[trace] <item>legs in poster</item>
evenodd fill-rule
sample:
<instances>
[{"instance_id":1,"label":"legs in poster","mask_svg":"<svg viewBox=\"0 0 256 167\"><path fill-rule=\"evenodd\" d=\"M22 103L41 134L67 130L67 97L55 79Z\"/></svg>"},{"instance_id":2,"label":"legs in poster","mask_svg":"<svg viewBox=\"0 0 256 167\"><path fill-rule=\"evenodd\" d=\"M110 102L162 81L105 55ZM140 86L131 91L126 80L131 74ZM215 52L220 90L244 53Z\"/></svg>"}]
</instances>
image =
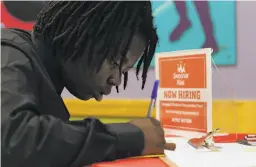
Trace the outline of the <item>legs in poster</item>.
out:
<instances>
[{"instance_id":1,"label":"legs in poster","mask_svg":"<svg viewBox=\"0 0 256 167\"><path fill-rule=\"evenodd\" d=\"M202 48L213 48L214 53L218 53L219 49L217 42L214 35L214 27L210 14L209 4L208 1L193 1L193 2L195 6L205 35L205 40L202 46ZM175 6L180 17L180 21L176 27L172 32L169 38L171 42L173 42L179 40L184 33L185 32L192 26L191 22L188 17L188 12L186 4L186 1L174 1L175 5Z\"/></svg>"}]
</instances>

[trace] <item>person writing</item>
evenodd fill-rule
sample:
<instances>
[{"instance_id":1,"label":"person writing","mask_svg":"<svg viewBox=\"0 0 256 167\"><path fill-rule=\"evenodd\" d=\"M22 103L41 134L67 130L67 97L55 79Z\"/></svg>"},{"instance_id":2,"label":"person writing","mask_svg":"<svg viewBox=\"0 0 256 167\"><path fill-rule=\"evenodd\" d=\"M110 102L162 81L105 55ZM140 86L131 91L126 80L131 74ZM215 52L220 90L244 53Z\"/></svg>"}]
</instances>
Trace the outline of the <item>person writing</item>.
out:
<instances>
[{"instance_id":1,"label":"person writing","mask_svg":"<svg viewBox=\"0 0 256 167\"><path fill-rule=\"evenodd\" d=\"M164 149L173 149L173 143L166 143L163 130L159 122L154 119L135 119L125 123L102 124L98 119L92 118L76 121L69 121L70 116L61 96L64 87L75 96L83 101L93 98L100 102L104 95L110 94L112 87L116 87L117 91L121 83L122 75L124 79L124 88L127 86L128 72L138 60L137 76L143 63L142 76L142 90L146 82L147 72L154 54L158 39L153 23L152 10L150 1L137 2L119 1L108 2L92 1L49 1L39 13L32 32L27 32L20 29L2 29L1 48L1 73L2 77L1 82L1 128L2 132L1 139L2 167L15 167L19 166L30 167L79 167L97 162L114 160L133 156L163 153Z\"/></svg>"}]
</instances>

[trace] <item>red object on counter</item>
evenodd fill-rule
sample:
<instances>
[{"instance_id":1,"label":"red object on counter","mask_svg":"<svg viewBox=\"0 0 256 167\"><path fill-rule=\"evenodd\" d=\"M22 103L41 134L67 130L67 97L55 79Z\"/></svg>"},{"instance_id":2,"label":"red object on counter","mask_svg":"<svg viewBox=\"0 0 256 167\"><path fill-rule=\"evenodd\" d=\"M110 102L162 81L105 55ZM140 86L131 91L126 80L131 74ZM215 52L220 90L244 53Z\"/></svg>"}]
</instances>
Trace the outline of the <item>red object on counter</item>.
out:
<instances>
[{"instance_id":1,"label":"red object on counter","mask_svg":"<svg viewBox=\"0 0 256 167\"><path fill-rule=\"evenodd\" d=\"M122 159L114 161L108 162L103 162L94 164L90 167L144 167L168 167L161 159L157 158L128 158L126 159Z\"/></svg>"},{"instance_id":2,"label":"red object on counter","mask_svg":"<svg viewBox=\"0 0 256 167\"><path fill-rule=\"evenodd\" d=\"M236 142L238 140L244 140L247 135L254 135L252 134L239 133L237 134L217 134L213 136L215 143L229 143Z\"/></svg>"},{"instance_id":3,"label":"red object on counter","mask_svg":"<svg viewBox=\"0 0 256 167\"><path fill-rule=\"evenodd\" d=\"M239 133L237 134L233 133L221 134L222 133L218 134L219 133L215 134L214 134L213 138L216 144L217 143L232 143L237 141L238 140L244 140L246 136L250 136L248 137L249 139L251 135L252 137L256 136L256 134ZM180 136L172 134L169 134L164 137L183 137L181 136Z\"/></svg>"}]
</instances>

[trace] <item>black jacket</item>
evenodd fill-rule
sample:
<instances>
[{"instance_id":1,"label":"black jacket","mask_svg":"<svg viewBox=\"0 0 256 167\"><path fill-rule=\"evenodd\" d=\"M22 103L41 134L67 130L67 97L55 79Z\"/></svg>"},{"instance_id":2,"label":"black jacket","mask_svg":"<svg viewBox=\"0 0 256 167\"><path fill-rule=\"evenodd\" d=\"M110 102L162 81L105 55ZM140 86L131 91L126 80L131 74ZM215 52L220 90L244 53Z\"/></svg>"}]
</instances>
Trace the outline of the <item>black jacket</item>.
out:
<instances>
[{"instance_id":1,"label":"black jacket","mask_svg":"<svg viewBox=\"0 0 256 167\"><path fill-rule=\"evenodd\" d=\"M54 83L54 79L50 77L50 73L41 59L35 46L31 39L30 33L21 30L13 29L2 29L1 48L1 129L2 133L1 138L2 167L9 167L79 167L101 161L105 161L132 156L140 155L143 149L144 139L143 133L138 128L133 125L128 123L106 124L102 124L99 120L92 118L85 119L80 121L69 121L70 116L60 95L60 92L56 91Z\"/></svg>"}]
</instances>

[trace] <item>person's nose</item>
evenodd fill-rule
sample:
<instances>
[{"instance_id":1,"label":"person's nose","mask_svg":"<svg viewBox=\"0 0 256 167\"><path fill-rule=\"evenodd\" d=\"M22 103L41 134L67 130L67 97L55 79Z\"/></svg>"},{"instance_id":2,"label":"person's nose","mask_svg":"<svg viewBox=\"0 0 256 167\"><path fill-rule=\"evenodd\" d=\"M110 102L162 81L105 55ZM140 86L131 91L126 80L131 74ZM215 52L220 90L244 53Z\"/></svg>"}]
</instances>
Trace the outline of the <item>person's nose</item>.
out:
<instances>
[{"instance_id":1,"label":"person's nose","mask_svg":"<svg viewBox=\"0 0 256 167\"><path fill-rule=\"evenodd\" d=\"M119 86L120 85L122 81L120 72L118 73L117 73L111 76L108 81L108 84L115 86Z\"/></svg>"}]
</instances>

